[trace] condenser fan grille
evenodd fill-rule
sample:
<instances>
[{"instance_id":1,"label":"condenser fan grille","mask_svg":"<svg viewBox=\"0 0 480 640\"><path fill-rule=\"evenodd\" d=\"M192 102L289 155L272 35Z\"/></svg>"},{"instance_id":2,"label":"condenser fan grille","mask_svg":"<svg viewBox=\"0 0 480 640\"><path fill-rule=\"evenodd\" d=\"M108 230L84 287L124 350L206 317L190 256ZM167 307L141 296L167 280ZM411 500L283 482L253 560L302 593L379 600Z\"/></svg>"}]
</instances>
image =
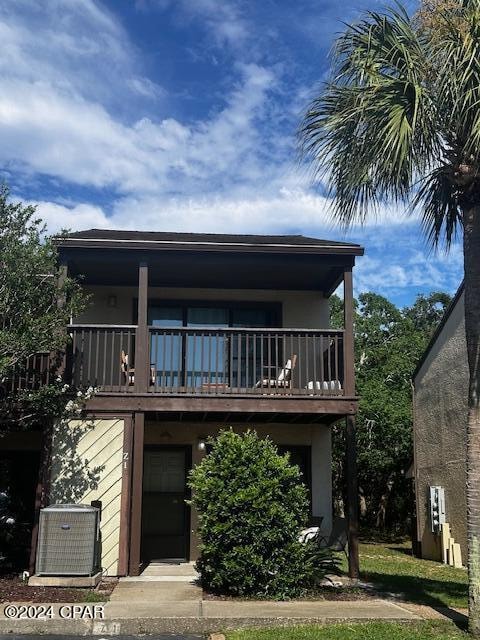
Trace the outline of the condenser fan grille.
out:
<instances>
[{"instance_id":1,"label":"condenser fan grille","mask_svg":"<svg viewBox=\"0 0 480 640\"><path fill-rule=\"evenodd\" d=\"M41 510L40 515L36 570L37 575L91 575L97 570L99 515L99 509L84 505L55 505Z\"/></svg>"}]
</instances>

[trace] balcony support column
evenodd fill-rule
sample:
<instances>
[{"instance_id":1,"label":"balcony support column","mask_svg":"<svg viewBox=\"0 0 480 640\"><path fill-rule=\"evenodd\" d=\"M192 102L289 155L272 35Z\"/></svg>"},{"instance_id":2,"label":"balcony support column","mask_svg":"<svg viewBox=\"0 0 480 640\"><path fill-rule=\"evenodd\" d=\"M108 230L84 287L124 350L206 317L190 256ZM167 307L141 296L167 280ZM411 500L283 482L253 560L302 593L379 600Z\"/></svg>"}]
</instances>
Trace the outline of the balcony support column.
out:
<instances>
[{"instance_id":1,"label":"balcony support column","mask_svg":"<svg viewBox=\"0 0 480 640\"><path fill-rule=\"evenodd\" d=\"M131 497L130 538L129 575L134 576L138 576L141 568L141 531L142 509L143 485L144 432L144 412L136 412L134 415L133 438L133 459Z\"/></svg>"},{"instance_id":2,"label":"balcony support column","mask_svg":"<svg viewBox=\"0 0 480 640\"><path fill-rule=\"evenodd\" d=\"M353 287L352 266L345 268L344 275L344 387L346 396L351 396L355 395L355 380L354 357L354 341L353 326L354 320Z\"/></svg>"},{"instance_id":3,"label":"balcony support column","mask_svg":"<svg viewBox=\"0 0 480 640\"><path fill-rule=\"evenodd\" d=\"M347 515L348 537L348 565L350 578L359 579L358 530L358 490L357 467L356 424L354 415L347 415L346 420L346 438L345 469L347 489ZM345 394L350 397L355 395L354 328L354 312L352 267L348 266L344 272L344 382Z\"/></svg>"},{"instance_id":4,"label":"balcony support column","mask_svg":"<svg viewBox=\"0 0 480 640\"><path fill-rule=\"evenodd\" d=\"M139 263L139 270L138 301L138 314L135 345L135 391L139 393L143 393L148 391L149 374L149 355L148 332L147 318L148 314L148 265L145 263Z\"/></svg>"}]
</instances>

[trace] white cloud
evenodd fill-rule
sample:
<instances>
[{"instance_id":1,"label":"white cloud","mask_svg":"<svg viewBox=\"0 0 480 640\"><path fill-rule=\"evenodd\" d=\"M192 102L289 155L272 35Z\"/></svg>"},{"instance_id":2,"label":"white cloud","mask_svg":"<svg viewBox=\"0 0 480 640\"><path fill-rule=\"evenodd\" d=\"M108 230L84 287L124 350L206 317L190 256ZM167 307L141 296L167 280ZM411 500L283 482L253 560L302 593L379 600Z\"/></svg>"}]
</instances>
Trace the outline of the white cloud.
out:
<instances>
[{"instance_id":1,"label":"white cloud","mask_svg":"<svg viewBox=\"0 0 480 640\"><path fill-rule=\"evenodd\" d=\"M227 0L136 0L136 6L138 10L144 11L154 8L164 10L168 8L174 8L177 13L177 19L183 21L197 20L202 27L207 30L213 39L207 44L218 47L230 46L235 49L243 47L250 36L250 26L243 14L238 3Z\"/></svg>"},{"instance_id":2,"label":"white cloud","mask_svg":"<svg viewBox=\"0 0 480 640\"><path fill-rule=\"evenodd\" d=\"M461 269L461 250L448 259L419 252L419 229L415 218L407 219L402 205L382 206L375 224L364 229L356 227L345 237L331 222L328 199L311 190L306 176L295 166L294 141L296 122L310 92L285 64L260 64L256 49L271 37L248 22L237 3L217 0L151 0L164 8L175 6L178 19L194 21L208 31L216 55L223 46L234 59L229 61L228 80L222 80L223 92L211 97L211 109L203 119L181 120L166 91L147 76L140 55L124 28L102 4L92 1L50 0L42 4L33 0L0 1L0 41L3 47L0 62L0 166L23 185L19 198L32 199L24 185L46 176L58 186L59 198L39 199L38 209L52 233L62 228L81 229L90 227L225 232L300 233L362 242L372 252L358 262L357 285L362 290L373 289L388 293L411 287L451 288ZM93 204L69 201L70 185L108 190L112 197L107 210ZM148 0L138 1L139 9L148 5Z\"/></svg>"},{"instance_id":3,"label":"white cloud","mask_svg":"<svg viewBox=\"0 0 480 640\"><path fill-rule=\"evenodd\" d=\"M226 189L229 180L249 179L260 171L258 150L260 146L255 123L266 107L268 93L275 87L275 77L270 70L252 64L237 66L240 77L227 98L225 106L207 120L185 125L172 118L157 122L144 117L130 127L114 119L103 106L42 81L29 82L23 79L4 78L0 98L0 162L83 185L99 187L109 186L122 193L145 191L170 192L204 190L206 179L212 185L221 181Z\"/></svg>"},{"instance_id":4,"label":"white cloud","mask_svg":"<svg viewBox=\"0 0 480 640\"><path fill-rule=\"evenodd\" d=\"M462 278L463 258L462 250L460 245L453 245L449 252L441 251L434 253L427 250L423 253L418 251L415 246L399 248L392 242L390 252L387 256L379 256L378 251L372 250L373 257L367 254L358 261L355 277L356 281L355 285L358 292L374 290L388 297L393 297L406 290L413 290L418 293L430 290L434 290L454 292L458 287ZM401 229L396 234L397 239L402 243L406 235L406 229Z\"/></svg>"},{"instance_id":5,"label":"white cloud","mask_svg":"<svg viewBox=\"0 0 480 640\"><path fill-rule=\"evenodd\" d=\"M47 232L50 234L66 229L73 231L81 230L89 228L110 228L110 222L102 209L96 206L83 204L68 206L46 201L32 201L28 203L36 206L39 217L44 221L47 227Z\"/></svg>"},{"instance_id":6,"label":"white cloud","mask_svg":"<svg viewBox=\"0 0 480 640\"><path fill-rule=\"evenodd\" d=\"M363 229L355 227L346 235L332 223L330 201L323 196L312 194L298 184L294 187L294 179L290 176L291 185L277 188L277 184L266 188L262 196L252 190L246 193L232 192L231 197L216 195L211 193L194 197L163 197L157 194L128 195L114 201L112 210L108 215L99 207L86 207L82 210L80 205L70 205L42 202L39 206L39 211L43 218L48 213L47 222L52 233L63 227L79 229L89 227L127 229L203 232L260 233L280 233L284 232L309 233L339 238L354 242L366 242L377 247L387 241L386 236L390 237L397 227L402 226L402 218L398 211L388 207L382 212L381 223L375 223ZM77 220L79 212L83 212L82 221Z\"/></svg>"},{"instance_id":7,"label":"white cloud","mask_svg":"<svg viewBox=\"0 0 480 640\"><path fill-rule=\"evenodd\" d=\"M0 1L0 41L2 45L2 55L0 59L0 76L34 84L40 81L62 92L111 105L121 98L134 100L134 94L142 91L143 71L140 57L124 29L114 16L98 3L91 0L74 1L66 0L50 0L40 3L35 0L15 0L15 2Z\"/></svg>"}]
</instances>

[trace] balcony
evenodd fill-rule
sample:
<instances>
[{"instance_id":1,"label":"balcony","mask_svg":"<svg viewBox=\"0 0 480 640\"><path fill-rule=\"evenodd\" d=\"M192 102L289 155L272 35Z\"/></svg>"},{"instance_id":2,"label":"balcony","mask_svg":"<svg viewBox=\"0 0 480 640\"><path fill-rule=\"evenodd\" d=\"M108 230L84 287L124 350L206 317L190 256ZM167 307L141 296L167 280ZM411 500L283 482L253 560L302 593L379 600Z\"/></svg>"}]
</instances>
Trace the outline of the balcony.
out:
<instances>
[{"instance_id":1,"label":"balcony","mask_svg":"<svg viewBox=\"0 0 480 640\"><path fill-rule=\"evenodd\" d=\"M67 354L65 376L76 387L95 387L99 394L144 394L170 396L232 396L239 397L306 396L340 397L345 395L344 330L330 330L221 328L173 328L143 327L141 332L136 325L82 325L70 325L71 344Z\"/></svg>"}]
</instances>

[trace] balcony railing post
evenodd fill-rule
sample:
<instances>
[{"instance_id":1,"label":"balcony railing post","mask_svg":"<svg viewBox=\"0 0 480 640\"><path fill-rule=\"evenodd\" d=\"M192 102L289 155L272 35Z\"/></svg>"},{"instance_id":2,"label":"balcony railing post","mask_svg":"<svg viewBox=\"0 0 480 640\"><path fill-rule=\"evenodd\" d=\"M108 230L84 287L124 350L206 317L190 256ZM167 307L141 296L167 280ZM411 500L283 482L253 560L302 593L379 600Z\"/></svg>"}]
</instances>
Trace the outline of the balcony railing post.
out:
<instances>
[{"instance_id":1,"label":"balcony railing post","mask_svg":"<svg viewBox=\"0 0 480 640\"><path fill-rule=\"evenodd\" d=\"M149 346L148 342L149 336L147 321L148 307L148 265L145 263L139 263L139 270L138 301L138 318L135 343L135 391L141 393L148 391L149 373Z\"/></svg>"},{"instance_id":2,"label":"balcony railing post","mask_svg":"<svg viewBox=\"0 0 480 640\"><path fill-rule=\"evenodd\" d=\"M353 310L354 312L353 301L353 288L352 267L347 267L344 272L344 347L343 351L344 355L344 382L345 394L352 397L355 393L355 380L354 357Z\"/></svg>"},{"instance_id":3,"label":"balcony railing post","mask_svg":"<svg viewBox=\"0 0 480 640\"><path fill-rule=\"evenodd\" d=\"M348 556L349 576L354 579L359 579L358 532L358 491L357 468L356 427L354 415L346 415L346 425L345 477L347 488L347 511L348 533ZM354 319L352 266L345 268L344 275L344 361L345 395L350 396L355 394L354 343Z\"/></svg>"}]
</instances>

